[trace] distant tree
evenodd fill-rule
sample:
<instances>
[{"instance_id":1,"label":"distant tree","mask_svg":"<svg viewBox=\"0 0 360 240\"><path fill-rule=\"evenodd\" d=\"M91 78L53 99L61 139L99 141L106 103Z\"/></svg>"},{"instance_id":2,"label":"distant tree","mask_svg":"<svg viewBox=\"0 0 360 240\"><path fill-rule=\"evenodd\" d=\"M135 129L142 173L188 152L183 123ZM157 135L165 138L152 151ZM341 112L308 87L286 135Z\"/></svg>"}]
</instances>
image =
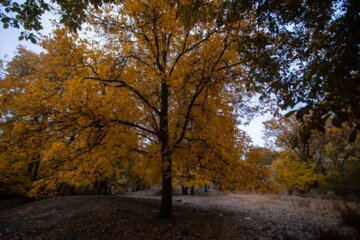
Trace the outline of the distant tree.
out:
<instances>
[{"instance_id":1,"label":"distant tree","mask_svg":"<svg viewBox=\"0 0 360 240\"><path fill-rule=\"evenodd\" d=\"M305 129L301 127L301 123L297 121L294 116L289 118L281 119L274 118L266 123L266 136L273 141L276 149L280 151L276 159L272 165L272 171L275 177L275 181L283 188L305 192L312 188L328 190L334 191L340 194L359 194L359 182L360 176L357 170L360 166L359 155L359 138L353 143L349 143L347 139L351 131L349 127L344 126L342 130L331 125L331 119L328 119L325 133L316 130L304 140L298 137Z\"/></svg>"},{"instance_id":2,"label":"distant tree","mask_svg":"<svg viewBox=\"0 0 360 240\"><path fill-rule=\"evenodd\" d=\"M305 162L314 162L321 166L325 156L324 151L324 147L329 141L329 139L325 137L325 133L320 132L315 130L310 134L310 130L303 128L304 123L299 122L295 117L291 117L287 118L274 118L266 122L265 123L265 136L268 142L276 148L285 149L291 149L296 154L299 159ZM299 137L304 135L309 134L310 136L304 139ZM308 131L305 134L304 131Z\"/></svg>"},{"instance_id":3,"label":"distant tree","mask_svg":"<svg viewBox=\"0 0 360 240\"><path fill-rule=\"evenodd\" d=\"M276 158L277 153L275 150L268 148L264 147L260 147L254 146L256 147L251 147L246 154L246 160L251 161L257 162L257 163L265 166L269 166L271 165L273 160Z\"/></svg>"},{"instance_id":4,"label":"distant tree","mask_svg":"<svg viewBox=\"0 0 360 240\"><path fill-rule=\"evenodd\" d=\"M274 178L275 184L282 189L286 189L290 192L297 191L303 193L308 191L313 188L319 187L319 185L325 180L325 175L317 170L316 163L311 162L309 163L302 161L291 151L285 149L272 164L272 171Z\"/></svg>"}]
</instances>

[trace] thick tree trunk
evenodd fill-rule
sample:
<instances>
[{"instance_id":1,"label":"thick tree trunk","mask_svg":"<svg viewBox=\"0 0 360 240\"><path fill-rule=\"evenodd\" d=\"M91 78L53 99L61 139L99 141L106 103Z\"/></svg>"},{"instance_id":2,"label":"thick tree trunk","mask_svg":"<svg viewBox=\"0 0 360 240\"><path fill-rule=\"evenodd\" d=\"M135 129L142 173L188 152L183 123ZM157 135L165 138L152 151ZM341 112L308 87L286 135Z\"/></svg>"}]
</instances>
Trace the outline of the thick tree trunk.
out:
<instances>
[{"instance_id":1,"label":"thick tree trunk","mask_svg":"<svg viewBox=\"0 0 360 240\"><path fill-rule=\"evenodd\" d=\"M162 186L162 195L159 216L163 218L171 218L172 214L172 184L171 169L171 160L170 158L166 161L170 163L167 166L163 167Z\"/></svg>"},{"instance_id":2,"label":"thick tree trunk","mask_svg":"<svg viewBox=\"0 0 360 240\"><path fill-rule=\"evenodd\" d=\"M172 214L172 165L170 149L169 143L168 122L168 105L169 91L167 83L162 81L161 86L161 103L160 126L160 134L159 139L161 143L161 151L162 173L162 193L161 204L159 214L160 217L165 218L171 218Z\"/></svg>"}]
</instances>

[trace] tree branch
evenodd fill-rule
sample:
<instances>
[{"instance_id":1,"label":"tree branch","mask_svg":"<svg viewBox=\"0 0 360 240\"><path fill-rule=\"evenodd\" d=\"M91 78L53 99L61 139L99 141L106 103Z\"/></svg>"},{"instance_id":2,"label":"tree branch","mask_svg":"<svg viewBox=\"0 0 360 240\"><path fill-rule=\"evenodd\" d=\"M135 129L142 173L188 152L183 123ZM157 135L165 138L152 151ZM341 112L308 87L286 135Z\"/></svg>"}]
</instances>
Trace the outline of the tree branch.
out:
<instances>
[{"instance_id":1,"label":"tree branch","mask_svg":"<svg viewBox=\"0 0 360 240\"><path fill-rule=\"evenodd\" d=\"M110 120L112 121L110 122L117 123L125 125L136 128L138 129L154 135L156 136L158 135L155 131L148 129L147 128L135 123L127 121L116 119L112 119L114 120Z\"/></svg>"},{"instance_id":2,"label":"tree branch","mask_svg":"<svg viewBox=\"0 0 360 240\"><path fill-rule=\"evenodd\" d=\"M86 80L94 80L107 83L118 83L122 85L116 87L124 87L131 91L132 92L143 102L149 107L157 114L160 115L160 111L155 107L137 90L125 82L126 81L120 80L104 79L97 77L87 77L83 79Z\"/></svg>"},{"instance_id":3,"label":"tree branch","mask_svg":"<svg viewBox=\"0 0 360 240\"><path fill-rule=\"evenodd\" d=\"M178 144L182 141L185 136L186 130L190 119L190 115L195 102L198 97L201 93L204 88L205 84L204 83L204 78L199 84L191 100L187 109L187 114L186 112L184 123L182 127L181 133L179 137L176 141L173 148L176 148Z\"/></svg>"}]
</instances>

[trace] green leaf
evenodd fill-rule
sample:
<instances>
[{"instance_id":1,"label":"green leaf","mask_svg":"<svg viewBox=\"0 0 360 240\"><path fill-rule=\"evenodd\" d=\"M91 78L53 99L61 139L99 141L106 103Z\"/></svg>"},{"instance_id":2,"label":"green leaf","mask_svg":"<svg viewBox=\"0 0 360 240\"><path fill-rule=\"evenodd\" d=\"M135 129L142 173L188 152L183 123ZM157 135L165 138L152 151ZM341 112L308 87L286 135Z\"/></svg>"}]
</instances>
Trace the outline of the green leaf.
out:
<instances>
[{"instance_id":1,"label":"green leaf","mask_svg":"<svg viewBox=\"0 0 360 240\"><path fill-rule=\"evenodd\" d=\"M4 23L3 25L4 29L6 29L10 26L9 25L8 23Z\"/></svg>"},{"instance_id":2,"label":"green leaf","mask_svg":"<svg viewBox=\"0 0 360 240\"><path fill-rule=\"evenodd\" d=\"M24 38L24 36L20 36L18 37L19 41L22 41Z\"/></svg>"},{"instance_id":3,"label":"green leaf","mask_svg":"<svg viewBox=\"0 0 360 240\"><path fill-rule=\"evenodd\" d=\"M37 43L37 40L33 37L31 38L30 39L33 44L35 44Z\"/></svg>"}]
</instances>

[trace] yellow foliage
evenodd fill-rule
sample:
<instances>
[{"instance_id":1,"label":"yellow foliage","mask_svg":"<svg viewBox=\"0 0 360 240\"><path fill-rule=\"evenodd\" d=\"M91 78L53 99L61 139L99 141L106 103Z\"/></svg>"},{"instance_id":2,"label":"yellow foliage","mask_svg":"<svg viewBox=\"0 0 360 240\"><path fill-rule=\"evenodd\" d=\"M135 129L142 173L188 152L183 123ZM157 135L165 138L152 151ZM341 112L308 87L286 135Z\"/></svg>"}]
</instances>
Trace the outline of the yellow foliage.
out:
<instances>
[{"instance_id":1,"label":"yellow foliage","mask_svg":"<svg viewBox=\"0 0 360 240\"><path fill-rule=\"evenodd\" d=\"M187 11L182 10L192 7L193 1L181 1L175 4L171 1L137 1L129 0L119 2L117 6L105 4L103 8L89 9L93 15L88 28L97 37L93 40L85 39L70 33L65 29L56 29L53 34L41 41L46 53L37 55L22 49L10 65L5 81L5 87L1 89L1 113L8 116L3 141L11 140L11 135L17 137L12 145L24 145L27 150L40 158L40 168L29 195L53 194L61 182L76 186L87 185L105 179L119 178L129 160L135 162L133 169L148 184L160 183L161 175L173 176L178 184L197 185L213 182L236 189L247 188L263 188L266 171L253 162L242 160L249 145L249 138L236 128L237 120L233 110L242 104L242 96L233 89L243 89L246 79L240 81L238 76L247 71L242 66L243 58L237 50L242 35L249 35L254 30L250 26L256 21L251 17L221 26L206 16L192 16L186 21ZM202 5L203 11L209 11L221 3L217 2ZM26 63L19 71L19 63Z\"/></svg>"},{"instance_id":2,"label":"yellow foliage","mask_svg":"<svg viewBox=\"0 0 360 240\"><path fill-rule=\"evenodd\" d=\"M273 162L272 167L272 171L274 175L274 178L279 187L290 191L294 191L305 192L315 185L320 185L324 180L326 175L319 173L315 163L309 163L298 160L295 155L288 151L285 151Z\"/></svg>"}]
</instances>

